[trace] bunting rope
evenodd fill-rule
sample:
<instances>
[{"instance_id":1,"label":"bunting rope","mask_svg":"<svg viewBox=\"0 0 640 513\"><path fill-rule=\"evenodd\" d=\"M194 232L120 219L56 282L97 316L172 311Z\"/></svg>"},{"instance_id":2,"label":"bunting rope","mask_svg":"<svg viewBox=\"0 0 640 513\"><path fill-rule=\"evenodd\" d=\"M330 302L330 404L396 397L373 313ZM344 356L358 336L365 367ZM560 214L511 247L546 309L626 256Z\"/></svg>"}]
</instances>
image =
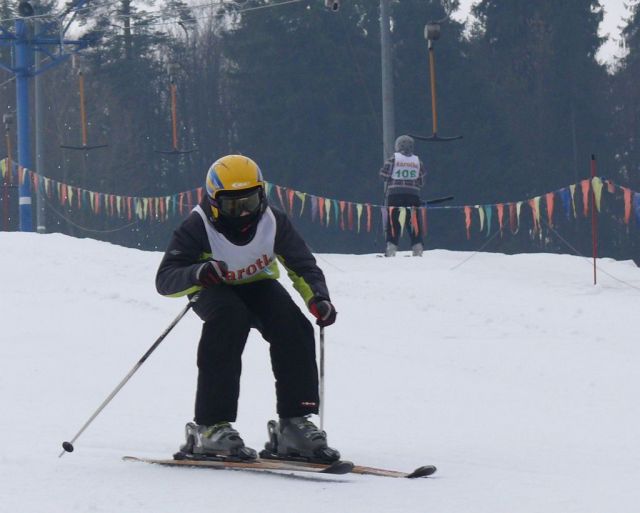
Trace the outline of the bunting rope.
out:
<instances>
[{"instance_id":1,"label":"bunting rope","mask_svg":"<svg viewBox=\"0 0 640 513\"><path fill-rule=\"evenodd\" d=\"M266 182L266 194L270 201L279 203L280 207L290 215L301 217L306 211L313 222L318 222L325 227L335 226L344 231L371 232L375 222L374 214L384 227L396 209L402 233L405 229L418 230L421 224L423 235L427 233L427 211L438 210L455 210L461 212L467 239L471 238L474 226L489 239L496 218L498 232L501 237L509 230L514 236L519 231L523 206L529 208L531 217L533 234L542 236L542 225L552 228L556 225L555 219L563 212L566 219L577 218L576 195L580 200L582 217L588 217L593 192L595 207L600 212L603 189L609 193L622 192L624 207L623 222L628 227L633 217L640 227L640 193L619 185L608 179L597 176L535 197L516 201L479 205L439 205L416 207L392 207L371 203L360 203L323 197ZM9 173L6 158L0 161L0 170L3 182L8 185L31 181L32 190L40 190L50 202L57 201L60 207L90 210L93 215L103 215L126 220L130 223L141 221L163 222L174 216L184 216L203 199L204 188L200 187L168 195L147 197L118 195L93 191L60 182L14 164Z\"/></svg>"}]
</instances>

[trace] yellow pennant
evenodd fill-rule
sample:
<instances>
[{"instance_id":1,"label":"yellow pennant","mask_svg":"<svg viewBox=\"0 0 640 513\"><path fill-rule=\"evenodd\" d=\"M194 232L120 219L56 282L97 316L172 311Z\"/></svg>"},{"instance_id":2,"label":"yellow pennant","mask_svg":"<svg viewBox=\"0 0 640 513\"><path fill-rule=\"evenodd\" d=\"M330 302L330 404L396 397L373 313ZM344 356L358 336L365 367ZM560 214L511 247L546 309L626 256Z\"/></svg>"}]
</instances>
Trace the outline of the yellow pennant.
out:
<instances>
[{"instance_id":1,"label":"yellow pennant","mask_svg":"<svg viewBox=\"0 0 640 513\"><path fill-rule=\"evenodd\" d=\"M595 202L597 210L600 211L601 200L603 185L601 178L596 176L592 180L592 186L595 197Z\"/></svg>"}]
</instances>

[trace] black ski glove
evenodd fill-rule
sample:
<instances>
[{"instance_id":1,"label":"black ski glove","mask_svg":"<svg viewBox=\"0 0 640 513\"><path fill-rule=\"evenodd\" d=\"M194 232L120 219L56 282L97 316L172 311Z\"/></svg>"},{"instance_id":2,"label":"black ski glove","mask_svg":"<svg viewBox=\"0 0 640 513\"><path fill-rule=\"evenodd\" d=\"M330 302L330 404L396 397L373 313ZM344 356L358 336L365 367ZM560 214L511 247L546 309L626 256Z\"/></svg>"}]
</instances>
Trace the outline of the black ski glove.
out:
<instances>
[{"instance_id":1,"label":"black ski glove","mask_svg":"<svg viewBox=\"0 0 640 513\"><path fill-rule=\"evenodd\" d=\"M196 272L196 281L205 288L213 287L221 283L228 270L228 265L223 261L211 260L206 262L199 267Z\"/></svg>"},{"instance_id":2,"label":"black ski glove","mask_svg":"<svg viewBox=\"0 0 640 513\"><path fill-rule=\"evenodd\" d=\"M336 321L337 311L330 301L325 299L319 299L313 298L309 304L309 310L316 319L316 323L318 326L325 327L331 325Z\"/></svg>"}]
</instances>

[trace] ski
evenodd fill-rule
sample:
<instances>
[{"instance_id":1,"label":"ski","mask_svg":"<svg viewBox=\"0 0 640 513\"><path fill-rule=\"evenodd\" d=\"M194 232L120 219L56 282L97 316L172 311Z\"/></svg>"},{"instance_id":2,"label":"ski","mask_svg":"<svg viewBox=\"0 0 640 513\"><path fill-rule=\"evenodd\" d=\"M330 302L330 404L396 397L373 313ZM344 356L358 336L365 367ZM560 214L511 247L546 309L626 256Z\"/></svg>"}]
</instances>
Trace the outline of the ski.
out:
<instances>
[{"instance_id":1,"label":"ski","mask_svg":"<svg viewBox=\"0 0 640 513\"><path fill-rule=\"evenodd\" d=\"M371 467L367 466L353 465L350 471L351 473L365 475L373 475L383 477L406 478L412 479L432 476L437 470L436 466L430 465L420 466L411 472L405 472L380 468ZM301 458L297 459L283 458L273 453L266 450L261 450L260 455L261 461L277 461L291 463L297 463L305 465L316 465L319 464Z\"/></svg>"},{"instance_id":2,"label":"ski","mask_svg":"<svg viewBox=\"0 0 640 513\"><path fill-rule=\"evenodd\" d=\"M244 461L215 458L194 458L190 457L182 459L161 459L143 458L131 456L124 456L122 460L132 462L141 462L165 466L180 467L189 467L251 471L260 472L303 472L336 475L348 474L354 467L353 462L339 461L329 464L308 463L304 462L265 460L259 459L251 461Z\"/></svg>"},{"instance_id":3,"label":"ski","mask_svg":"<svg viewBox=\"0 0 640 513\"><path fill-rule=\"evenodd\" d=\"M414 479L419 478L428 477L434 474L437 470L436 466L430 465L422 466L417 468L411 472L405 472L393 470L355 465L354 466L350 473L358 474L379 476L383 477L404 478Z\"/></svg>"}]
</instances>

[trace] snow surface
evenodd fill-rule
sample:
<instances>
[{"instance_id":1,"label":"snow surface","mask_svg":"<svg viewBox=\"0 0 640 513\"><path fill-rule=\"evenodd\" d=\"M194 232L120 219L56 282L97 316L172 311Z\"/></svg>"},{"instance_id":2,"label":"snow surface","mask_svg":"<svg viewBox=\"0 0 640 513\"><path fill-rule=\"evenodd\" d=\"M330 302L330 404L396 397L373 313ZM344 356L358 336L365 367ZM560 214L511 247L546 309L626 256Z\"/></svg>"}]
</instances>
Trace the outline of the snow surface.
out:
<instances>
[{"instance_id":1,"label":"snow surface","mask_svg":"<svg viewBox=\"0 0 640 513\"><path fill-rule=\"evenodd\" d=\"M427 463L439 466L436 477L418 481L362 476L297 478L242 472L167 468L121 461L122 455L169 457L182 440L184 423L191 419L196 375L195 355L201 322L190 312L78 440L75 452L59 459L60 443L71 438L182 309L186 301L160 297L154 290L154 275L162 254L58 235L0 233L0 441L0 512L21 513L119 512L124 513L201 511L246 512L475 512L507 513L636 512L640 501L639 320L640 270L631 263L600 259L599 285L593 286L590 260L570 256L477 254L432 250L422 258L383 259L372 255L317 254L339 311L338 322L326 330L326 426L331 444L356 463L405 470ZM259 449L266 439L266 421L275 415L273 384L266 343L253 331L245 352L239 417L236 425L248 444Z\"/></svg>"}]
</instances>

